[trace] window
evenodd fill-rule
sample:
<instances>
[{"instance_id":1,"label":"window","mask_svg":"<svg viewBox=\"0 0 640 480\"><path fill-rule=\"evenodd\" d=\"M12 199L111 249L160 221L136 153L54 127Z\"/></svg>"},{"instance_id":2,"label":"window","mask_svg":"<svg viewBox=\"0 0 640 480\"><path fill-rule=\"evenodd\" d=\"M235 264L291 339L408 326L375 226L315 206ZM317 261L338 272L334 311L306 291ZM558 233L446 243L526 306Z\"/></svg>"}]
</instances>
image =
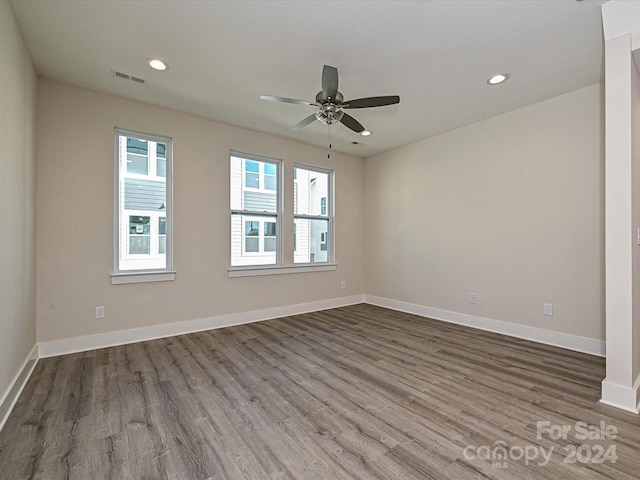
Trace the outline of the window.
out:
<instances>
[{"instance_id":1,"label":"window","mask_svg":"<svg viewBox=\"0 0 640 480\"><path fill-rule=\"evenodd\" d=\"M251 155L232 152L230 158L230 172L231 186L230 190L231 222L231 267L266 265L277 265L280 259L279 244L280 207L279 182L280 161Z\"/></svg>"},{"instance_id":2,"label":"window","mask_svg":"<svg viewBox=\"0 0 640 480\"><path fill-rule=\"evenodd\" d=\"M331 194L332 172L309 167L295 166L294 182L294 263L326 263L331 261L331 229L332 219L330 214L331 210Z\"/></svg>"},{"instance_id":3,"label":"window","mask_svg":"<svg viewBox=\"0 0 640 480\"><path fill-rule=\"evenodd\" d=\"M172 269L171 248L171 139L117 129L115 134L116 188L115 197L116 203L114 271L116 275L124 273L168 272Z\"/></svg>"}]
</instances>

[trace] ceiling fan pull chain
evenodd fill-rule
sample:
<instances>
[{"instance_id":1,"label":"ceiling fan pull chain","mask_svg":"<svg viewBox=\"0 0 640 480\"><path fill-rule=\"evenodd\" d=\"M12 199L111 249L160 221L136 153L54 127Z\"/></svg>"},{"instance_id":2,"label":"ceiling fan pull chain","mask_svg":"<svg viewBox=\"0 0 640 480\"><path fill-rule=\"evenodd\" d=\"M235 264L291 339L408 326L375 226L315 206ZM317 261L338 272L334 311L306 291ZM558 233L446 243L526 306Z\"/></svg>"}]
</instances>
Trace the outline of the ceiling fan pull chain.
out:
<instances>
[{"instance_id":1,"label":"ceiling fan pull chain","mask_svg":"<svg viewBox=\"0 0 640 480\"><path fill-rule=\"evenodd\" d=\"M332 147L331 142L331 124L328 124L328 154L327 158L330 159L330 152Z\"/></svg>"}]
</instances>

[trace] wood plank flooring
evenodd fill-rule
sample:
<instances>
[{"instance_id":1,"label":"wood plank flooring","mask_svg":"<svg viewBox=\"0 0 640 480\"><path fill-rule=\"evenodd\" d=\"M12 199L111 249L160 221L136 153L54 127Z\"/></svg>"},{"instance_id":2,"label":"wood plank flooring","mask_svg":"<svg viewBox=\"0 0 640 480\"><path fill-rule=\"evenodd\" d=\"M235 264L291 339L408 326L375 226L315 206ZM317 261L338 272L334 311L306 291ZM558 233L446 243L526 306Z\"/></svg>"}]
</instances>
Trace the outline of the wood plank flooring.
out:
<instances>
[{"instance_id":1,"label":"wood plank flooring","mask_svg":"<svg viewBox=\"0 0 640 480\"><path fill-rule=\"evenodd\" d=\"M362 304L268 321L40 360L0 436L0 479L136 479L274 479L332 480L349 479L640 479L640 417L599 404L600 383L606 373L603 359Z\"/></svg>"}]
</instances>

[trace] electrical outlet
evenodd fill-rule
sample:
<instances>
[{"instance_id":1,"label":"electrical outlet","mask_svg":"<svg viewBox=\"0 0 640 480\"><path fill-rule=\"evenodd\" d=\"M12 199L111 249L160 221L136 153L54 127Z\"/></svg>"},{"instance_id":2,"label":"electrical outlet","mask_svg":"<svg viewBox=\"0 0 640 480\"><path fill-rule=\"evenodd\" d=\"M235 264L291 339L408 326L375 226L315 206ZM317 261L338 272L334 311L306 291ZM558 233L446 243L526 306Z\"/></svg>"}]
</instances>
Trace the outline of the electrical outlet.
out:
<instances>
[{"instance_id":1,"label":"electrical outlet","mask_svg":"<svg viewBox=\"0 0 640 480\"><path fill-rule=\"evenodd\" d=\"M105 307L103 306L97 306L95 310L95 318L98 319L103 319L105 316Z\"/></svg>"},{"instance_id":2,"label":"electrical outlet","mask_svg":"<svg viewBox=\"0 0 640 480\"><path fill-rule=\"evenodd\" d=\"M470 293L469 296L469 303L472 304L477 304L478 299L478 295L475 293Z\"/></svg>"},{"instance_id":3,"label":"electrical outlet","mask_svg":"<svg viewBox=\"0 0 640 480\"><path fill-rule=\"evenodd\" d=\"M340 285L341 289L345 289L346 287L346 281L344 280L342 280Z\"/></svg>"},{"instance_id":4,"label":"electrical outlet","mask_svg":"<svg viewBox=\"0 0 640 480\"><path fill-rule=\"evenodd\" d=\"M545 303L543 307L543 312L545 316L552 316L553 314L553 305L551 304Z\"/></svg>"}]
</instances>

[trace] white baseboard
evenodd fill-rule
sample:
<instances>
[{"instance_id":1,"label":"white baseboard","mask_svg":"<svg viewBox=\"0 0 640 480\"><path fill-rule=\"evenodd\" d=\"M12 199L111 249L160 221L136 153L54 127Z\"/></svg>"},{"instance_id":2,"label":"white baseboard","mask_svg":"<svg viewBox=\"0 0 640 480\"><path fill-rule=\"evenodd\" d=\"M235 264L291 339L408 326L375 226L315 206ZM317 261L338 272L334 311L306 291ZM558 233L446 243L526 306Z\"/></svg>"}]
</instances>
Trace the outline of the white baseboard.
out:
<instances>
[{"instance_id":1,"label":"white baseboard","mask_svg":"<svg viewBox=\"0 0 640 480\"><path fill-rule=\"evenodd\" d=\"M600 340L547 330L481 317L418 305L369 295L365 295L364 301L371 304L434 319L489 331L510 336L598 356L604 357L606 352L606 342Z\"/></svg>"},{"instance_id":2,"label":"white baseboard","mask_svg":"<svg viewBox=\"0 0 640 480\"><path fill-rule=\"evenodd\" d=\"M37 363L38 359L38 349L37 343L32 349L14 378L0 400L0 429L1 431L18 399Z\"/></svg>"},{"instance_id":3,"label":"white baseboard","mask_svg":"<svg viewBox=\"0 0 640 480\"><path fill-rule=\"evenodd\" d=\"M39 357L43 358L138 342L214 329L299 314L351 305L363 302L363 295L351 296L274 308L219 316L140 328L124 330L93 335L41 342L39 346Z\"/></svg>"},{"instance_id":4,"label":"white baseboard","mask_svg":"<svg viewBox=\"0 0 640 480\"><path fill-rule=\"evenodd\" d=\"M355 295L346 297L240 313L127 330L42 342L35 346L0 401L0 430L1 430L33 370L39 358L43 358L131 343L256 322L270 319L352 305L360 303L366 303L443 321L480 329L599 356L605 356L605 342L599 340L525 326L516 324L408 303L370 295ZM633 388L629 388L603 381L602 402L638 414L638 401L640 397L640 376Z\"/></svg>"},{"instance_id":5,"label":"white baseboard","mask_svg":"<svg viewBox=\"0 0 640 480\"><path fill-rule=\"evenodd\" d=\"M602 383L601 403L631 412L636 414L640 413L640 375L634 384L631 388L610 382L605 378Z\"/></svg>"}]
</instances>

